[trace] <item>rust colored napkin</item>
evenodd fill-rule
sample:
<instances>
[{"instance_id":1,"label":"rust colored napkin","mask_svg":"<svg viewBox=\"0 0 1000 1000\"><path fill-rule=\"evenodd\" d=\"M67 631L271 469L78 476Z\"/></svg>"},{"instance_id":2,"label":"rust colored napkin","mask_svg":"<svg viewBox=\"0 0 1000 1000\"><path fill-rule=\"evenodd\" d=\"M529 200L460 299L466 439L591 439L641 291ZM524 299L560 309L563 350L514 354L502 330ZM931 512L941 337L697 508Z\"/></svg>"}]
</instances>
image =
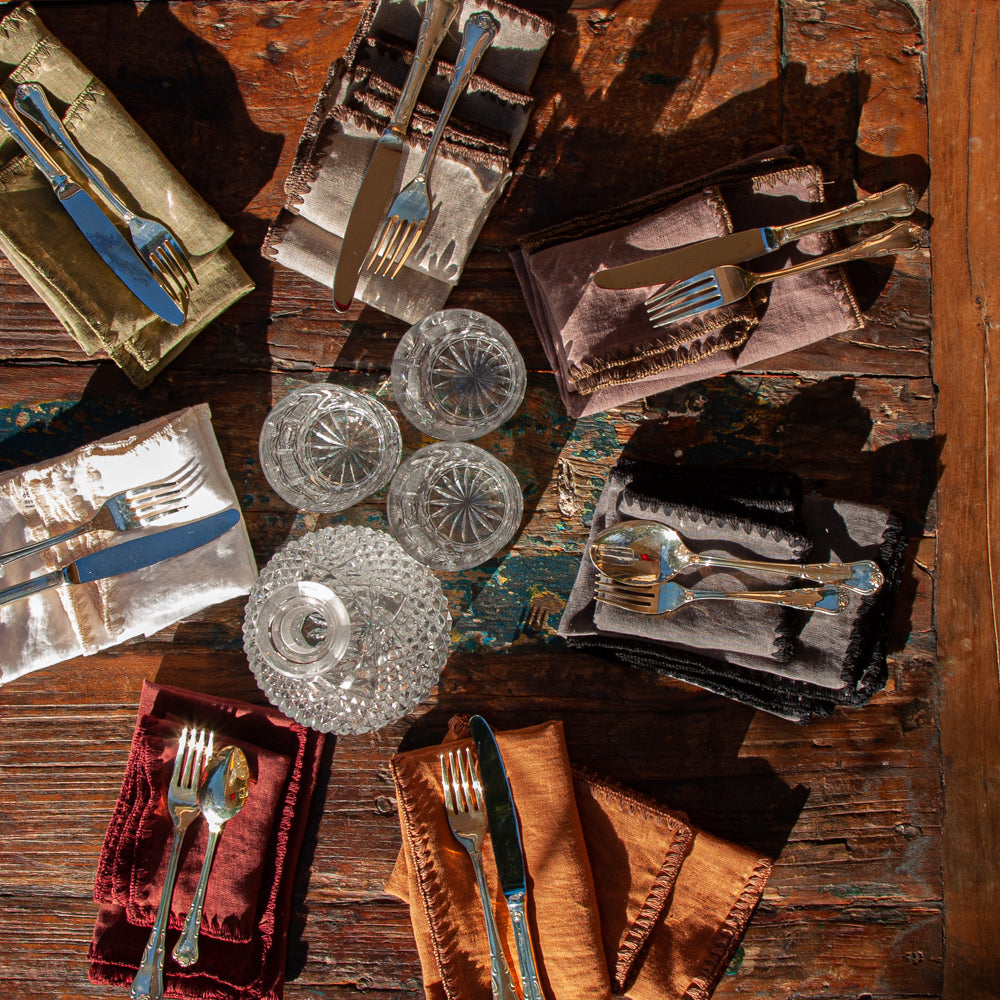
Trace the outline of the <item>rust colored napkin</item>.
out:
<instances>
[{"instance_id":1,"label":"rust colored napkin","mask_svg":"<svg viewBox=\"0 0 1000 1000\"><path fill-rule=\"evenodd\" d=\"M822 173L814 166L798 163L792 147L782 147L715 173L523 238L512 260L538 335L554 372L567 412L576 419L692 382L751 365L863 325L861 313L842 268L826 268L759 286L746 299L667 327L653 328L643 304L656 287L619 290L600 289L591 279L596 271L644 259L668 249L742 230L790 223L824 210ZM776 270L792 262L832 251L837 245L830 234L820 234L782 249L750 266L752 270Z\"/></svg>"},{"instance_id":2,"label":"rust colored napkin","mask_svg":"<svg viewBox=\"0 0 1000 1000\"><path fill-rule=\"evenodd\" d=\"M89 953L91 982L128 986L137 968L158 906L172 831L165 793L171 775L179 732L184 725L211 728L217 745L234 744L244 748L254 765L257 779L242 811L225 826L209 881L200 938L200 961L190 969L179 968L169 954L186 915L203 859L207 831L204 821L197 821L185 840L170 914L165 971L166 995L175 997L278 998L282 995L288 918L295 871L324 740L322 735L296 724L275 710L144 682L123 786L108 828L98 866L94 896L100 908Z\"/></svg>"},{"instance_id":3,"label":"rust colored napkin","mask_svg":"<svg viewBox=\"0 0 1000 1000\"><path fill-rule=\"evenodd\" d=\"M700 1000L710 995L744 932L770 872L769 860L691 828L684 818L635 793L571 767L559 721L497 734L518 812L528 878L529 916L543 990L553 1000L626 995L638 1000L684 997ZM488 1000L490 993L488 947L470 860L449 830L440 786L439 746L399 754L392 760L404 846L385 890L408 902L428 999ZM515 978L518 972L509 918L501 899L489 837L484 848L484 866L507 959ZM449 746L467 746L467 719L455 719L445 743Z\"/></svg>"}]
</instances>

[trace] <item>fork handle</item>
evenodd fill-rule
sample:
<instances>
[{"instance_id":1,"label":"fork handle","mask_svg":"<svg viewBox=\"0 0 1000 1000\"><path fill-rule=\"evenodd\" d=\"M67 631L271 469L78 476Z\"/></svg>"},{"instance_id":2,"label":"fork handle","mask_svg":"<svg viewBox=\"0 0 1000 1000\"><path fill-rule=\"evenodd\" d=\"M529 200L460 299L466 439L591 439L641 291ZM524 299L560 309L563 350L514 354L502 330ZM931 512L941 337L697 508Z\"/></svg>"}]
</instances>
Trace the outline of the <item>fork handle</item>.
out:
<instances>
[{"instance_id":1,"label":"fork handle","mask_svg":"<svg viewBox=\"0 0 1000 1000\"><path fill-rule=\"evenodd\" d=\"M773 227L772 231L779 246L807 236L830 231L849 225L871 222L886 221L891 218L909 216L915 211L918 199L916 191L907 184L899 184L884 191L823 214L785 225Z\"/></svg>"},{"instance_id":2,"label":"fork handle","mask_svg":"<svg viewBox=\"0 0 1000 1000\"><path fill-rule=\"evenodd\" d=\"M72 160L74 164L107 202L114 212L127 223L134 215L108 187L102 179L91 166L51 106L41 86L34 82L20 83L15 90L15 104L18 110L43 130L48 137Z\"/></svg>"},{"instance_id":3,"label":"fork handle","mask_svg":"<svg viewBox=\"0 0 1000 1000\"><path fill-rule=\"evenodd\" d=\"M539 980L523 893L507 896L508 909L510 914L520 972L524 1000L545 1000Z\"/></svg>"},{"instance_id":4,"label":"fork handle","mask_svg":"<svg viewBox=\"0 0 1000 1000\"><path fill-rule=\"evenodd\" d=\"M205 903L207 886L216 848L221 832L221 827L211 827L206 845L202 866L196 889L179 938L172 951L173 958L184 968L197 963L199 956L199 934Z\"/></svg>"},{"instance_id":5,"label":"fork handle","mask_svg":"<svg viewBox=\"0 0 1000 1000\"><path fill-rule=\"evenodd\" d=\"M751 569L763 572L775 572L824 584L837 583L845 589L862 594L874 594L884 582L884 574L873 560L863 560L850 563L820 563L808 564L745 560L703 555L698 555L690 564L720 568Z\"/></svg>"},{"instance_id":6,"label":"fork handle","mask_svg":"<svg viewBox=\"0 0 1000 1000\"><path fill-rule=\"evenodd\" d=\"M838 614L847 607L847 598L841 587L832 586L820 588L808 588L758 592L748 591L734 592L705 591L693 589L686 591L684 598L685 603L700 600L746 601L784 606L800 609L810 609L829 614Z\"/></svg>"},{"instance_id":7,"label":"fork handle","mask_svg":"<svg viewBox=\"0 0 1000 1000\"><path fill-rule=\"evenodd\" d=\"M448 91L417 175L427 181L436 152L457 101L467 86L481 59L492 43L499 29L499 24L496 19L485 11L478 11L469 17L464 27L460 51L453 69Z\"/></svg>"},{"instance_id":8,"label":"fork handle","mask_svg":"<svg viewBox=\"0 0 1000 1000\"><path fill-rule=\"evenodd\" d=\"M165 956L165 938L172 894L177 874L182 844L186 832L185 828L181 830L175 829L171 851L162 891L153 926L145 948L140 966L129 988L130 1000L159 1000L163 995L163 968Z\"/></svg>"},{"instance_id":9,"label":"fork handle","mask_svg":"<svg viewBox=\"0 0 1000 1000\"><path fill-rule=\"evenodd\" d=\"M511 972L504 953L492 909L492 902L482 866L481 853L470 851L481 902L489 945L490 956L491 989L494 1000L518 1000Z\"/></svg>"},{"instance_id":10,"label":"fork handle","mask_svg":"<svg viewBox=\"0 0 1000 1000\"><path fill-rule=\"evenodd\" d=\"M898 223L889 229L844 249L803 262L780 270L754 275L755 283L769 282L779 278L841 264L854 260L867 259L920 249L926 245L922 228L909 223Z\"/></svg>"},{"instance_id":11,"label":"fork handle","mask_svg":"<svg viewBox=\"0 0 1000 1000\"><path fill-rule=\"evenodd\" d=\"M12 562L76 537L86 532L89 526L90 522L76 526L57 535L41 539L6 553L0 554L0 569Z\"/></svg>"}]
</instances>

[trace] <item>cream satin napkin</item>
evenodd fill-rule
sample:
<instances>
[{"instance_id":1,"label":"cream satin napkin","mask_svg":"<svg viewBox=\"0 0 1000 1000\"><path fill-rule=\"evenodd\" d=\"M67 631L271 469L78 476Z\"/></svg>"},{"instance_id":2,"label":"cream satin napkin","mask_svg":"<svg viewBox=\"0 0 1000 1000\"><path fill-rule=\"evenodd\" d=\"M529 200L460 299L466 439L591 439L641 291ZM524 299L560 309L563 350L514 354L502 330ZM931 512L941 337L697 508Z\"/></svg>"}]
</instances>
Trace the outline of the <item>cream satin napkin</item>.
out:
<instances>
[{"instance_id":1,"label":"cream satin napkin","mask_svg":"<svg viewBox=\"0 0 1000 1000\"><path fill-rule=\"evenodd\" d=\"M215 542L145 569L91 583L53 588L0 607L0 684L78 655L88 655L136 636L152 634L208 606L248 593L258 573L243 519ZM101 439L61 458L8 473L0 482L0 550L5 553L87 521L110 495L151 482L177 477L184 483L188 506L148 527L129 532L128 538L239 506L214 434L208 405L202 404ZM0 576L0 586L8 586L58 568L87 553L123 541L126 534L97 530L9 564Z\"/></svg>"}]
</instances>

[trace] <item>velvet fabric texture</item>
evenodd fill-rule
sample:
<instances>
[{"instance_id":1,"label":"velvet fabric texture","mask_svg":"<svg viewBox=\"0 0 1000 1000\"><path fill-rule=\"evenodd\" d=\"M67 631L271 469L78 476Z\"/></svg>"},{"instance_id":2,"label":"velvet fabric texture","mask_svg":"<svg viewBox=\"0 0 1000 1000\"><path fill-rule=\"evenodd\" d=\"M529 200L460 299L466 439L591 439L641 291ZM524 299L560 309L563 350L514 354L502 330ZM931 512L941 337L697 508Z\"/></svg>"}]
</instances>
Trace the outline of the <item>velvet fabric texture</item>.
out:
<instances>
[{"instance_id":1,"label":"velvet fabric texture","mask_svg":"<svg viewBox=\"0 0 1000 1000\"><path fill-rule=\"evenodd\" d=\"M497 735L518 813L527 874L529 920L543 992L553 1000L568 1000L626 994L635 1000L698 999L710 996L746 928L770 872L770 861L691 827L684 818L638 794L572 767L567 755L561 722L550 723ZM408 902L423 973L425 993L432 1000L487 1000L490 996L489 951L470 858L450 833L442 794L439 760L441 750L468 747L468 719L456 718L443 745L396 755L392 762L404 846L385 890ZM519 976L510 923L497 882L491 841L486 837L484 868L506 957L516 982Z\"/></svg>"},{"instance_id":2,"label":"velvet fabric texture","mask_svg":"<svg viewBox=\"0 0 1000 1000\"><path fill-rule=\"evenodd\" d=\"M533 102L527 93L554 27L545 19L496 0L464 4L431 66L407 134L395 190L400 190L416 175L443 102L462 29L469 15L482 9L496 16L501 28L456 107L435 159L431 181L432 219L413 254L394 279L361 271L355 298L412 324L443 307L490 212L511 179L511 159L528 123ZM376 0L367 7L345 56L333 64L299 143L295 163L285 185L287 201L261 247L264 256L330 287L350 214L378 139L389 121L407 75L420 23L421 6L405 0Z\"/></svg>"},{"instance_id":3,"label":"velvet fabric texture","mask_svg":"<svg viewBox=\"0 0 1000 1000\"><path fill-rule=\"evenodd\" d=\"M243 810L223 828L209 881L201 930L199 962L184 970L169 955L182 926L200 870L208 830L203 819L196 820L185 839L170 914L164 979L167 997L276 1000L282 996L289 915L296 867L324 743L323 735L294 723L275 710L146 682L143 687L132 744L121 791L109 824L98 865L94 895L99 911L89 953L91 982L127 986L138 967L159 900L173 826L166 808L166 791L172 772L177 740L184 725L213 730L216 748L233 743L246 751L256 776Z\"/></svg>"},{"instance_id":4,"label":"velvet fabric texture","mask_svg":"<svg viewBox=\"0 0 1000 1000\"><path fill-rule=\"evenodd\" d=\"M0 248L88 355L104 351L138 387L147 385L202 329L255 286L226 247L232 232L180 175L102 83L48 31L31 6L23 3L0 18L0 83L9 99L20 82L39 82L74 140L114 193L135 213L158 220L172 231L185 250L200 281L191 291L184 324L174 327L152 313L112 274L60 205L50 185L6 132L0 132Z\"/></svg>"},{"instance_id":5,"label":"velvet fabric texture","mask_svg":"<svg viewBox=\"0 0 1000 1000\"><path fill-rule=\"evenodd\" d=\"M610 656L618 661L669 675L802 724L815 715L828 716L837 705L862 705L886 683L886 642L891 614L903 570L906 543L901 517L866 504L803 495L798 478L755 469L725 470L674 468L622 459L612 469L595 513L590 540L607 525L639 516L682 527L698 550L698 538L711 538L720 551L742 558L774 559L775 541L788 545L795 562L874 560L882 569L886 581L875 595L847 594L847 608L837 616L754 604L735 614L736 604L713 602L683 607L661 619L604 609L594 599L595 570L585 554L558 629L571 646ZM730 589L728 574L705 568L696 576L703 589ZM775 656L767 643L755 649L740 638L756 636L758 645L767 634L783 653ZM788 577L771 576L771 590L788 585ZM816 586L808 581L795 581L794 586Z\"/></svg>"},{"instance_id":6,"label":"velvet fabric texture","mask_svg":"<svg viewBox=\"0 0 1000 1000\"><path fill-rule=\"evenodd\" d=\"M646 314L644 300L661 286L619 290L601 289L592 280L596 271L641 260L672 248L734 232L796 221L824 210L822 174L817 167L802 163L793 147L782 147L714 173L522 238L512 260L535 326L570 417L580 417L765 360L863 325L861 313L842 268L826 268L756 287L746 299L662 328L654 328ZM833 235L814 235L747 265L753 270L772 270L837 249Z\"/></svg>"}]
</instances>

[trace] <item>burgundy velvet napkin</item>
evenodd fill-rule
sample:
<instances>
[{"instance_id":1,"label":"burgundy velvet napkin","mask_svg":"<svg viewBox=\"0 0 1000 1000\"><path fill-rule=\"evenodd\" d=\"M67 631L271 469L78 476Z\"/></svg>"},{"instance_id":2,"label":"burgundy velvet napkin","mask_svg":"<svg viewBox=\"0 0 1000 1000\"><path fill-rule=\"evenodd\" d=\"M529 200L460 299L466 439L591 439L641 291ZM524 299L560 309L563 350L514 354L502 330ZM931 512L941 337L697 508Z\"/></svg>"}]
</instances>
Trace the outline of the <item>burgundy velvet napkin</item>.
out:
<instances>
[{"instance_id":1,"label":"burgundy velvet napkin","mask_svg":"<svg viewBox=\"0 0 1000 1000\"><path fill-rule=\"evenodd\" d=\"M281 998L283 988L288 919L296 866L318 772L324 737L291 721L275 710L145 682L122 788L107 831L97 871L94 896L100 908L89 953L91 982L127 986L137 970L160 897L173 826L166 810L166 793L181 728L185 725L212 729L217 746L234 743L248 752L257 776L242 812L227 824L219 844L209 883L201 931L199 963L184 970L169 955L188 908L204 855L206 825L198 820L185 839L168 927L165 990L167 996L198 998Z\"/></svg>"}]
</instances>

